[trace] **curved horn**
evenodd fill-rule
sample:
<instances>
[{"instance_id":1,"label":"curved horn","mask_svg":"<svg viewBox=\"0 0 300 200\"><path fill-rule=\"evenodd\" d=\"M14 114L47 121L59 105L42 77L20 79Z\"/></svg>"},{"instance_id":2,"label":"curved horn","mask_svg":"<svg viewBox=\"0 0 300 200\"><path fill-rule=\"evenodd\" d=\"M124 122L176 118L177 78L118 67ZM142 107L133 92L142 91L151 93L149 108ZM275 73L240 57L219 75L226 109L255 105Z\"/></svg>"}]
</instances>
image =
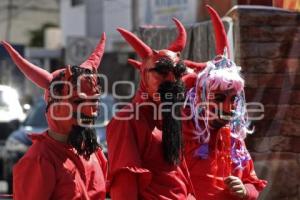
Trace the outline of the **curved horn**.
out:
<instances>
[{"instance_id":1,"label":"curved horn","mask_svg":"<svg viewBox=\"0 0 300 200\"><path fill-rule=\"evenodd\" d=\"M178 35L176 39L167 49L174 52L181 52L185 47L187 38L187 34L185 29L181 22L178 19L174 18L173 19L177 27L178 31Z\"/></svg>"},{"instance_id":2,"label":"curved horn","mask_svg":"<svg viewBox=\"0 0 300 200\"><path fill-rule=\"evenodd\" d=\"M205 68L207 64L205 63L194 62L189 60L184 60L184 64L188 67L195 70L197 73L201 71Z\"/></svg>"},{"instance_id":3,"label":"curved horn","mask_svg":"<svg viewBox=\"0 0 300 200\"><path fill-rule=\"evenodd\" d=\"M5 48L9 54L12 60L28 79L29 79L35 84L40 87L44 89L48 89L53 78L51 74L47 71L31 63L25 59L8 43L2 40L2 44Z\"/></svg>"},{"instance_id":4,"label":"curved horn","mask_svg":"<svg viewBox=\"0 0 300 200\"><path fill-rule=\"evenodd\" d=\"M126 30L121 28L117 28L117 29L123 37L135 50L138 55L143 59L144 59L152 55L152 49L142 41L136 36L132 33Z\"/></svg>"},{"instance_id":5,"label":"curved horn","mask_svg":"<svg viewBox=\"0 0 300 200\"><path fill-rule=\"evenodd\" d=\"M207 8L209 13L212 20L213 25L215 33L216 47L216 54L218 55L222 55L224 54L224 50L226 47L228 58L230 58L228 41L227 38L225 29L220 17L216 11L211 7L208 5L206 5Z\"/></svg>"},{"instance_id":6,"label":"curved horn","mask_svg":"<svg viewBox=\"0 0 300 200\"><path fill-rule=\"evenodd\" d=\"M97 46L93 52L86 61L81 64L80 66L84 68L89 68L97 70L100 64L102 57L104 53L104 52L106 37L105 33L102 33L101 38Z\"/></svg>"},{"instance_id":7,"label":"curved horn","mask_svg":"<svg viewBox=\"0 0 300 200\"><path fill-rule=\"evenodd\" d=\"M136 69L140 70L142 63L139 61L132 59L128 59L128 63L136 68Z\"/></svg>"}]
</instances>

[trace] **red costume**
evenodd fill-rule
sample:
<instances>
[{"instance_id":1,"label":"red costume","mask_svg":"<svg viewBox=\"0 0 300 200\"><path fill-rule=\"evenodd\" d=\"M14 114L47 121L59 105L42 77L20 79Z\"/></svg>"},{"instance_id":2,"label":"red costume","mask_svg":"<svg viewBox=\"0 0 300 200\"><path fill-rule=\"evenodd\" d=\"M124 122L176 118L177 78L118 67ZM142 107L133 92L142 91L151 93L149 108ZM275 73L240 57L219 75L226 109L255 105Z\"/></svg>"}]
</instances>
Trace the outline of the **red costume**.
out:
<instances>
[{"instance_id":1,"label":"red costume","mask_svg":"<svg viewBox=\"0 0 300 200\"><path fill-rule=\"evenodd\" d=\"M191 177L192 182L194 187L195 193L196 198L200 200L202 199L209 200L238 200L239 198L232 196L228 191L221 187L215 187L213 182L217 180L217 184L222 184L223 178L222 170L219 170L217 175L215 178L214 175L213 164L216 159L215 157L216 141L217 133L212 133L209 143L209 153L207 159L202 159L196 156L195 157L195 153L201 146L195 134L196 129L193 121L185 121L183 124L183 128L185 147L185 156ZM247 191L247 197L244 199L251 200L255 200L266 185L266 181L259 179L256 175L254 168L253 162L250 158L244 165L243 168L237 169L232 168L231 175L238 177L241 179L245 186ZM236 141L238 145L245 147L245 144L239 140L232 138ZM187 107L184 112L189 115L190 111Z\"/></svg>"},{"instance_id":2,"label":"red costume","mask_svg":"<svg viewBox=\"0 0 300 200\"><path fill-rule=\"evenodd\" d=\"M154 94L157 88L153 87L158 83L150 81L155 79L154 75L147 73L152 70L157 62L162 58L166 59L176 64L179 60L178 53L183 50L186 40L186 33L184 28L179 21L175 19L176 24L179 31L179 35L176 41L167 49L157 51L153 50L131 33L123 29L118 29L122 35L133 47L142 58L142 62L132 60L130 61L134 66L140 70L141 78L140 87L132 103L121 110L110 122L107 129L108 156L109 160L109 180L111 188L111 195L114 200L123 199L127 199L131 200L140 199L185 200L192 191L188 171L184 160L178 165L174 165L167 162L164 158L162 144L162 121L154 119L154 107L160 103L155 100ZM172 75L168 74L166 78L172 80Z\"/></svg>"},{"instance_id":3,"label":"red costume","mask_svg":"<svg viewBox=\"0 0 300 200\"><path fill-rule=\"evenodd\" d=\"M101 150L91 155L90 159L87 161L82 156L78 156L74 150L70 145L64 144L53 139L45 133L41 135L32 136L33 145L26 154L16 165L13 172L14 194L14 199L30 200L37 199L51 199L55 200L59 199L74 200L78 199L93 200L105 199L106 193L105 184L107 169L107 162Z\"/></svg>"},{"instance_id":4,"label":"red costume","mask_svg":"<svg viewBox=\"0 0 300 200\"><path fill-rule=\"evenodd\" d=\"M266 185L266 181L260 179L256 176L253 163L244 143L245 133L247 129L247 120L245 120L244 96L243 91L244 85L244 81L239 74L239 68L232 61L227 58L229 54L223 55L225 48L225 54L228 49L228 44L225 30L221 20L217 13L211 7L207 6L213 22L215 32L217 57L213 60L206 63L197 63L190 61L185 61L186 65L194 69L196 73L187 75L183 79L189 89L191 88L187 94L187 105L184 110L184 116L188 117L193 116L193 120L183 120L183 128L185 148L184 153L197 199L214 200L233 200L241 199L231 193L224 180L229 176L239 177L246 191L243 199L255 200ZM217 100L222 103L222 107L214 107L213 111L217 111L217 123L213 124L214 119L208 119L211 115L206 113L212 112L209 104ZM234 116L235 118L227 122L222 119L225 109L230 117ZM237 94L234 99L230 99L231 105L224 103L227 97L231 93ZM217 124L218 128L212 127ZM219 91L215 93L210 91Z\"/></svg>"},{"instance_id":5,"label":"red costume","mask_svg":"<svg viewBox=\"0 0 300 200\"><path fill-rule=\"evenodd\" d=\"M13 193L14 199L30 200L51 199L55 200L60 199L72 200L79 199L93 200L105 199L106 189L107 162L105 157L96 141L92 126L95 121L97 113L97 103L100 93L100 87L97 72L104 50L105 42L105 34L103 34L101 40L95 50L87 60L79 66L68 66L63 69L50 73L24 59L6 41L2 43L19 69L34 83L45 90L45 100L47 103L46 117L48 122L49 130L41 135L32 136L33 144L28 151L15 166L13 172ZM74 141L79 138L79 147L74 146L71 140L62 143L58 138L70 138L75 131ZM49 134L57 134L55 139ZM88 135L86 129L94 134Z\"/></svg>"},{"instance_id":6,"label":"red costume","mask_svg":"<svg viewBox=\"0 0 300 200\"><path fill-rule=\"evenodd\" d=\"M109 166L110 171L109 180L111 184L117 184L114 181L120 174L129 172L137 175L138 179L136 184L128 181L124 182L118 184L126 184L138 187L139 199L163 199L161 200L167 199L171 200L176 199L180 200L187 199L188 194L192 192L189 180L189 174L185 162L184 162L179 166L174 166L170 165L164 161L161 144L162 140L162 134L159 121L153 120L153 109L150 105L149 107L144 106L139 110L140 119L138 120L133 119L125 121L113 119L110 123L107 130L108 136L107 134L109 161L110 165ZM127 118L135 113L127 111L121 110L117 117ZM132 108L133 108L141 102L133 101ZM129 192L128 196L123 199L134 199ZM123 109L130 109L130 106ZM119 189L122 190L121 186Z\"/></svg>"}]
</instances>

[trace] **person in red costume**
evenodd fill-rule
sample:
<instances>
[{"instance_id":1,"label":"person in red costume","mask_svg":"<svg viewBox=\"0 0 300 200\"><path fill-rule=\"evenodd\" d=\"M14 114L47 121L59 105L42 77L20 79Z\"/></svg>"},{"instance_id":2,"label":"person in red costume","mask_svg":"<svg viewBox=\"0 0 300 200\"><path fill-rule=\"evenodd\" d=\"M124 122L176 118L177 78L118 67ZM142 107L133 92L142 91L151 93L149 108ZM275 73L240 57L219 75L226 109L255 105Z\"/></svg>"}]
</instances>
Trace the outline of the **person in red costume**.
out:
<instances>
[{"instance_id":1,"label":"person in red costume","mask_svg":"<svg viewBox=\"0 0 300 200\"><path fill-rule=\"evenodd\" d=\"M105 41L105 34L103 33L101 40L95 50L87 60L79 66L67 66L64 68L50 73L22 58L18 52L7 42L2 42L14 62L25 75L29 79L38 86L45 90L44 98L47 104L46 112L46 116L49 128L45 133L31 136L33 143L25 155L18 161L13 170L13 198L17 200L42 200L51 199L55 200L60 199L74 200L78 199L93 200L98 200L105 199L106 193L106 185L107 161L97 141L93 125L97 116L98 103L100 92L99 76L97 71L104 51Z\"/></svg>"},{"instance_id":2,"label":"person in red costume","mask_svg":"<svg viewBox=\"0 0 300 200\"><path fill-rule=\"evenodd\" d=\"M180 79L185 70L185 64L179 59L180 52L184 49L186 42L186 32L182 24L176 19L174 19L179 33L176 40L167 49L159 50L153 50L132 33L120 28L118 30L128 43L134 48L138 55L142 58L142 62L131 60L129 62L139 69L141 77L140 84L133 101L120 110L107 126L107 133L109 172L108 179L110 183L110 193L113 200L134 200L141 199L148 200L152 199L163 200L185 200L192 192L192 186L190 182L189 175L184 158L182 154L182 144L181 121L173 118L171 112L171 107L177 103L183 103L184 97L184 89L182 81ZM174 106L173 111L180 116L180 106ZM160 112L163 108L164 112Z\"/></svg>"},{"instance_id":3,"label":"person in red costume","mask_svg":"<svg viewBox=\"0 0 300 200\"><path fill-rule=\"evenodd\" d=\"M245 105L244 86L244 81L240 74L240 69L229 57L228 48L228 44L225 30L221 20L215 10L207 6L214 26L216 42L216 50L217 56L212 60L206 63L198 63L190 61L185 62L187 66L195 69L196 73L185 77L184 82L192 88L187 92L186 104L183 115L187 118L192 117L192 119L183 121L183 127L185 150L184 152L197 199L214 200L227 200L244 199L253 200L258 198L259 193L266 185L266 181L261 180L257 177L254 169L253 162L246 148L244 141L247 133L251 133L254 131L249 130L248 125L247 113Z\"/></svg>"}]
</instances>

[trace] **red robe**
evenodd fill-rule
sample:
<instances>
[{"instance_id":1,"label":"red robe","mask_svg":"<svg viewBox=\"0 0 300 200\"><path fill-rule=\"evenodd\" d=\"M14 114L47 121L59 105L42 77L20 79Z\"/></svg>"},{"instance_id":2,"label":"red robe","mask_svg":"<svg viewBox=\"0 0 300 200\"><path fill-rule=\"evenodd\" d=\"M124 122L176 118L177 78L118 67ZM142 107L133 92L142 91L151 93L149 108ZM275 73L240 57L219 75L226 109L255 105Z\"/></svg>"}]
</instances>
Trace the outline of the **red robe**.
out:
<instances>
[{"instance_id":1,"label":"red robe","mask_svg":"<svg viewBox=\"0 0 300 200\"><path fill-rule=\"evenodd\" d=\"M122 109L110 122L107 129L108 156L109 162L109 174L108 178L112 188L116 187L111 194L114 200L125 199L139 199L148 200L152 199L161 200L186 200L188 195L192 192L191 184L186 164L184 159L180 166L174 166L167 163L163 158L162 143L162 133L159 129L159 122L154 120L152 107L143 105L136 110L137 102L132 104L132 111L129 105ZM132 195L131 192L124 191L124 186L131 187L130 191L136 191L137 195ZM121 117L128 117L127 120L116 119ZM126 193L126 196L118 195ZM136 119L138 114L139 119Z\"/></svg>"},{"instance_id":2,"label":"red robe","mask_svg":"<svg viewBox=\"0 0 300 200\"><path fill-rule=\"evenodd\" d=\"M217 176L214 178L213 174L215 174L212 169L213 163L215 160L215 156L216 134L212 134L209 143L209 150L208 159L202 159L195 155L195 152L201 145L196 137L195 132L195 126L193 120L184 120L183 125L184 143L185 151L184 153L189 170L195 193L196 199L203 200L236 200L240 199L234 196L229 193L228 189L222 189L222 187L216 187L214 186L214 180L220 180L215 183L220 186L223 182L222 170L218 171ZM247 196L243 199L251 200L255 200L266 185L266 181L258 179L254 170L253 160L247 160L244 169L235 169L234 164L232 164L232 168L231 175L238 177L241 179L245 186L247 191ZM187 108L183 111L189 116L189 109ZM245 145L244 142L239 142L240 145Z\"/></svg>"},{"instance_id":3,"label":"red robe","mask_svg":"<svg viewBox=\"0 0 300 200\"><path fill-rule=\"evenodd\" d=\"M15 200L44 200L48 199L59 200L100 200L105 199L106 193L105 183L107 170L107 162L105 157L101 150L91 156L88 162L81 156L76 155L75 151L73 148L66 144L61 143L49 137L47 133L43 133L45 134L32 136L33 144L28 151L14 167L13 176L13 196Z\"/></svg>"}]
</instances>

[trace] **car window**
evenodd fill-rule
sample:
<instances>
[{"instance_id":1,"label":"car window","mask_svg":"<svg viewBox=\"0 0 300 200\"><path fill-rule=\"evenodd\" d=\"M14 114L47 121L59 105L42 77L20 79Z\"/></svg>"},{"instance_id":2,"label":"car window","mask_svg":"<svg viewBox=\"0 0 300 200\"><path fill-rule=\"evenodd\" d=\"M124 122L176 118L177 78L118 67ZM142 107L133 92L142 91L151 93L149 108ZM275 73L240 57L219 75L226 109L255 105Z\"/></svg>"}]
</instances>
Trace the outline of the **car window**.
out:
<instances>
[{"instance_id":1,"label":"car window","mask_svg":"<svg viewBox=\"0 0 300 200\"><path fill-rule=\"evenodd\" d=\"M44 101L40 101L35 105L34 105L32 109L28 115L24 123L24 126L43 127L47 127L47 123L45 115L46 105Z\"/></svg>"}]
</instances>

